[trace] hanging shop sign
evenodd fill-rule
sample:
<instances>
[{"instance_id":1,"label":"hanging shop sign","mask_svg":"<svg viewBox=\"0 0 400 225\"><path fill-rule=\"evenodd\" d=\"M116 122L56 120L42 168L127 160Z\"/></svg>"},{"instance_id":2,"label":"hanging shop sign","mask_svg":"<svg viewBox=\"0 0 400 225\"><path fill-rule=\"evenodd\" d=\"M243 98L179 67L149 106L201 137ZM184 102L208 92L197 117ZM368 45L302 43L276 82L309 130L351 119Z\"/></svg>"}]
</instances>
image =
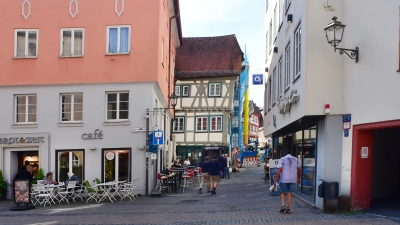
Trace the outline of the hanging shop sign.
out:
<instances>
[{"instance_id":1,"label":"hanging shop sign","mask_svg":"<svg viewBox=\"0 0 400 225\"><path fill-rule=\"evenodd\" d=\"M86 133L82 134L82 139L85 140L99 139L103 139L103 135L101 130L97 129L92 133Z\"/></svg>"},{"instance_id":2,"label":"hanging shop sign","mask_svg":"<svg viewBox=\"0 0 400 225\"><path fill-rule=\"evenodd\" d=\"M299 97L299 94L297 94L297 89L293 89L289 94L287 94L280 98L278 100L279 113L281 114L285 114L285 113L290 111L291 105L298 101Z\"/></svg>"},{"instance_id":3,"label":"hanging shop sign","mask_svg":"<svg viewBox=\"0 0 400 225\"><path fill-rule=\"evenodd\" d=\"M10 138L0 138L0 144L19 144L24 143L22 144L29 143L44 143L44 137L12 137Z\"/></svg>"}]
</instances>

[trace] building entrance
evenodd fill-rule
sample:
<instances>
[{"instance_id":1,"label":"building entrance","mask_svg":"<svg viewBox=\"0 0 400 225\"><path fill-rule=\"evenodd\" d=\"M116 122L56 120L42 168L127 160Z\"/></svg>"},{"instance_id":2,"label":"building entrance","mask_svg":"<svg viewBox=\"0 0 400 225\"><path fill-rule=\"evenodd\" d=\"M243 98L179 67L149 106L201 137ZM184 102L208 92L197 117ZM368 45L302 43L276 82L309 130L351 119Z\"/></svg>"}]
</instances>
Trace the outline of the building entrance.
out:
<instances>
[{"instance_id":1,"label":"building entrance","mask_svg":"<svg viewBox=\"0 0 400 225\"><path fill-rule=\"evenodd\" d=\"M37 176L40 166L39 161L39 152L37 148L4 148L3 154L4 176L5 179L12 183L15 177L19 170L25 165L27 166L27 170L35 177ZM7 193L7 199L12 199L12 195L13 191L9 189Z\"/></svg>"}]
</instances>

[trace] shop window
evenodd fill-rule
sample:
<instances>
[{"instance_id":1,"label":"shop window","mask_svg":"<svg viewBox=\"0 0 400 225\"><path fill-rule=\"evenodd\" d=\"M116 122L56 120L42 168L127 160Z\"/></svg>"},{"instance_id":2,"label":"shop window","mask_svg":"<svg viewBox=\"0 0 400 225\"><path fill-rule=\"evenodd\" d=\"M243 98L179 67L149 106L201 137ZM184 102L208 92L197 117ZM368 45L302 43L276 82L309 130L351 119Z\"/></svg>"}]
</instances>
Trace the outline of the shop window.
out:
<instances>
[{"instance_id":1,"label":"shop window","mask_svg":"<svg viewBox=\"0 0 400 225\"><path fill-rule=\"evenodd\" d=\"M107 111L106 116L107 114L107 120L128 120L129 108L129 93L125 92L111 92L107 93Z\"/></svg>"},{"instance_id":2,"label":"shop window","mask_svg":"<svg viewBox=\"0 0 400 225\"><path fill-rule=\"evenodd\" d=\"M37 111L36 112L37 104L37 96L35 95L16 95L15 98L15 105L16 109L15 122L17 124L36 123L36 119Z\"/></svg>"},{"instance_id":3,"label":"shop window","mask_svg":"<svg viewBox=\"0 0 400 225\"><path fill-rule=\"evenodd\" d=\"M61 122L78 122L82 121L83 107L83 93L76 93L74 94L61 94Z\"/></svg>"},{"instance_id":4,"label":"shop window","mask_svg":"<svg viewBox=\"0 0 400 225\"><path fill-rule=\"evenodd\" d=\"M80 182L84 181L84 151L82 150L56 150L56 180L59 181L64 181L68 178L67 175L68 172L72 172L77 176L78 176Z\"/></svg>"},{"instance_id":5,"label":"shop window","mask_svg":"<svg viewBox=\"0 0 400 225\"><path fill-rule=\"evenodd\" d=\"M131 180L131 165L130 167L131 162L130 158L131 150L129 149L103 149L102 176L102 181L105 182L120 181Z\"/></svg>"}]
</instances>

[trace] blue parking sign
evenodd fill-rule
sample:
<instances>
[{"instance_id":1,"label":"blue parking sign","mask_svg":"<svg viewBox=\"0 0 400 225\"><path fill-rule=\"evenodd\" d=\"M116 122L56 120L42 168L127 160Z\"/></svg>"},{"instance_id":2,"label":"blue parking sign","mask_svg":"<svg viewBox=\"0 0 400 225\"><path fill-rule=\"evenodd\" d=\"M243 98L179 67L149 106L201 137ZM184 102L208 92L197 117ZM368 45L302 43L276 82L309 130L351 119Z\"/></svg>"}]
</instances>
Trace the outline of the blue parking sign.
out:
<instances>
[{"instance_id":1,"label":"blue parking sign","mask_svg":"<svg viewBox=\"0 0 400 225\"><path fill-rule=\"evenodd\" d=\"M153 145L163 145L164 143L164 135L162 130L155 130L157 131L153 131Z\"/></svg>"}]
</instances>

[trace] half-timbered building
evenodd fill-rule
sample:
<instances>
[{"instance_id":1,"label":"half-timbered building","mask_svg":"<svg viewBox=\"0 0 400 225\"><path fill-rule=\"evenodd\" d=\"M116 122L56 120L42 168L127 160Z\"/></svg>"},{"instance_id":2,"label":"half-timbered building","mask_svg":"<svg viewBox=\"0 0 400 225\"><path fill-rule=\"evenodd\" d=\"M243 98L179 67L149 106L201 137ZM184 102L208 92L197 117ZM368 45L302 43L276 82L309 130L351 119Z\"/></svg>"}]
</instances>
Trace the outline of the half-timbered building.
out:
<instances>
[{"instance_id":1,"label":"half-timbered building","mask_svg":"<svg viewBox=\"0 0 400 225\"><path fill-rule=\"evenodd\" d=\"M177 72L175 78L175 94L180 96L176 108L173 129L176 145L176 155L171 158L182 159L190 158L192 164L196 164L203 160L206 155L210 156L228 153L230 148L230 136L231 120L233 109L233 100L235 88L237 86L243 60L243 55L235 35L226 35L228 36L208 37L200 37L184 38L185 45L181 47L177 50L177 60L176 64Z\"/></svg>"}]
</instances>

